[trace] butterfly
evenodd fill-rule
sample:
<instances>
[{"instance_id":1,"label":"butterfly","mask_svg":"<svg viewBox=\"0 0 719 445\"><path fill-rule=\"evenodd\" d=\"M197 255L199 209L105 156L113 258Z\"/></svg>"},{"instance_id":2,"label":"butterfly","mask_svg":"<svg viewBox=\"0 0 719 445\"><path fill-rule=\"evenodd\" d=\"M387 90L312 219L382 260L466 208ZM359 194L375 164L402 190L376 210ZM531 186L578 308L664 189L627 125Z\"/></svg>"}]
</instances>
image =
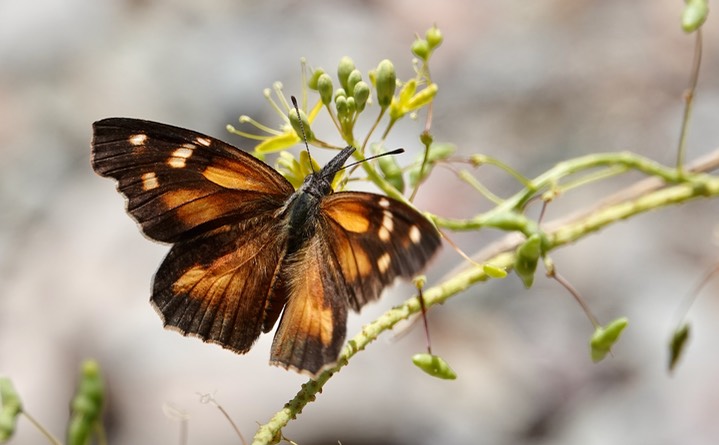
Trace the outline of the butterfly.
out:
<instances>
[{"instance_id":1,"label":"butterfly","mask_svg":"<svg viewBox=\"0 0 719 445\"><path fill-rule=\"evenodd\" d=\"M92 167L99 175L116 179L118 191L127 198L127 210L148 238L173 245L154 276L151 301L166 327L243 354L248 351L262 332L268 333L280 319L271 348L270 363L314 376L336 363L346 335L348 308L356 311L379 297L383 289L398 277L410 278L420 271L441 246L438 230L413 207L383 195L350 191L333 192L332 180L355 150L351 147L344 148L319 171L309 174L297 191L279 172L249 154L229 144L194 131L150 121L127 118L109 118L93 123Z\"/></svg>"}]
</instances>

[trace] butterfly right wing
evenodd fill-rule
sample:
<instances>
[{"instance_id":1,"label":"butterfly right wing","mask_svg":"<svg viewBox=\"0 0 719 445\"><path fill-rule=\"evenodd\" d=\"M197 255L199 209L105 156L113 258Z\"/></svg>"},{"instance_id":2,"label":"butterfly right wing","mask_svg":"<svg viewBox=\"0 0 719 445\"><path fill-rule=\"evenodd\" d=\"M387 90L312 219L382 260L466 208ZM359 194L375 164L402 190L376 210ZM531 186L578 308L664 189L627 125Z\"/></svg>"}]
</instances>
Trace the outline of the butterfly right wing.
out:
<instances>
[{"instance_id":1,"label":"butterfly right wing","mask_svg":"<svg viewBox=\"0 0 719 445\"><path fill-rule=\"evenodd\" d=\"M144 120L125 118L110 118L93 123L92 166L98 174L117 179L119 191L127 197L127 211L141 226L143 232L152 239L173 243L229 223L241 221L262 213L276 211L294 191L292 185L272 168L247 153L217 139L186 129Z\"/></svg>"},{"instance_id":2,"label":"butterfly right wing","mask_svg":"<svg viewBox=\"0 0 719 445\"><path fill-rule=\"evenodd\" d=\"M164 326L178 331L182 334L196 336L205 341L218 344L237 353L244 353L248 351L261 332L270 330L286 301L285 292L277 281L286 251L286 231L281 230L277 221L268 215L263 215L235 224L224 226L186 241L180 241L174 245L160 267L155 277L151 302L161 316Z\"/></svg>"},{"instance_id":3,"label":"butterfly right wing","mask_svg":"<svg viewBox=\"0 0 719 445\"><path fill-rule=\"evenodd\" d=\"M149 121L125 118L110 118L93 123L92 166L98 174L116 179L119 191L127 197L127 210L149 238L174 244L155 276L151 301L159 313L165 326L244 354L263 330L270 330L287 299L276 282L286 249L286 230L279 226L276 214L294 190L290 183L270 167L246 153L219 140L186 129Z\"/></svg>"}]
</instances>

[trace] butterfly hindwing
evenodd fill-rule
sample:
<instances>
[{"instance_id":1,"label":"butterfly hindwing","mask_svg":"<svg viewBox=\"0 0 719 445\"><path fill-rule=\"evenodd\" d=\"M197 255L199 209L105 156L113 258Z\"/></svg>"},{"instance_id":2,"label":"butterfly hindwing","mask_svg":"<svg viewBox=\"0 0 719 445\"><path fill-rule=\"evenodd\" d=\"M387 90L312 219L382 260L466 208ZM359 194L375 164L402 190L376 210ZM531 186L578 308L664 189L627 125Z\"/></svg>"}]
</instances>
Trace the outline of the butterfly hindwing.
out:
<instances>
[{"instance_id":1,"label":"butterfly hindwing","mask_svg":"<svg viewBox=\"0 0 719 445\"><path fill-rule=\"evenodd\" d=\"M285 263L286 267L282 274L288 299L273 341L270 360L270 364L307 372L314 376L336 362L345 338L349 289L339 273L339 270L327 261L331 256L330 248L323 236L315 236L307 245L290 256Z\"/></svg>"},{"instance_id":2,"label":"butterfly hindwing","mask_svg":"<svg viewBox=\"0 0 719 445\"><path fill-rule=\"evenodd\" d=\"M155 277L151 302L163 319L163 325L177 330L184 335L193 335L240 353L248 351L261 332L272 327L286 299L283 289L278 285L277 281L285 253L285 237L275 221L266 216L254 218L240 224L227 225L187 241L182 241L175 244L161 265Z\"/></svg>"},{"instance_id":3,"label":"butterfly hindwing","mask_svg":"<svg viewBox=\"0 0 719 445\"><path fill-rule=\"evenodd\" d=\"M140 224L144 233L151 238L166 242L175 242L190 235L207 231L231 222L241 221L259 214L277 210L294 191L290 183L272 168L248 154L221 141L190 130L154 122L125 118L110 118L94 123L92 166L100 175L112 177L118 181L118 190L128 198L127 210Z\"/></svg>"},{"instance_id":4,"label":"butterfly hindwing","mask_svg":"<svg viewBox=\"0 0 719 445\"><path fill-rule=\"evenodd\" d=\"M378 298L383 288L393 282L396 277L410 278L419 272L438 249L441 242L438 231L424 216L410 206L388 197L364 192L339 192L326 197L321 204L324 228L321 232L331 247L330 252L350 290L349 303L356 312L366 303Z\"/></svg>"}]
</instances>

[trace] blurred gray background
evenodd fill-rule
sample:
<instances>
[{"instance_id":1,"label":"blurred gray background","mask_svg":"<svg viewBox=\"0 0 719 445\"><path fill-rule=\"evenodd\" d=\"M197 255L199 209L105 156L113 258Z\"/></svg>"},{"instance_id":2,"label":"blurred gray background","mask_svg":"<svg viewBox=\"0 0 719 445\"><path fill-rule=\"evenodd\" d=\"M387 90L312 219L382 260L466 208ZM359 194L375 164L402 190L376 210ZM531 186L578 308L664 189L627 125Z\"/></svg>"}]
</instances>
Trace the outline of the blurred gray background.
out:
<instances>
[{"instance_id":1,"label":"blurred gray background","mask_svg":"<svg viewBox=\"0 0 719 445\"><path fill-rule=\"evenodd\" d=\"M267 365L271 335L264 335L245 357L164 330L148 301L152 277L168 247L146 241L126 213L112 181L95 176L89 165L91 122L109 116L140 117L188 127L247 147L247 142L226 133L224 127L245 113L276 127L280 122L263 100L261 90L279 79L289 94L299 93L299 58L333 73L340 56L351 56L363 73L390 57L402 78L411 76L409 47L415 35L437 22L447 38L433 60L433 75L440 87L433 128L436 140L456 142L462 154L485 153L500 158L528 176L536 176L562 159L599 151L632 150L670 165L674 160L682 110L681 95L688 80L694 40L679 29L682 0L604 1L360 1L344 2L158 1L2 0L0 8L0 373L11 376L29 412L62 437L78 366L88 356L100 361L109 390L106 424L111 444L179 443L179 423L165 414L163 404L188 413L190 443L239 443L220 411L199 401L198 393L213 393L248 438L296 392L305 377ZM430 378L412 366L410 356L424 349L424 335L419 324L399 336L385 335L346 367L284 432L299 444L606 444L715 444L719 439L719 348L718 280L707 286L689 315L695 329L685 358L673 378L666 373L666 345L680 301L719 258L715 234L719 203L699 201L625 221L552 254L560 271L581 291L603 323L624 314L631 322L612 358L594 366L589 359L587 343L592 328L575 302L556 284L538 276L534 289L526 292L514 276L480 285L429 312L434 350L450 362L460 377L451 383ZM719 36L715 14L705 26L705 54L689 141L689 159L719 147ZM419 194L420 207L447 216L470 216L491 206L443 169ZM548 220L585 206L640 177L631 175L567 194L549 207ZM412 293L401 285L349 321L349 334ZM510 196L519 186L501 171L483 166L475 175L498 195ZM400 123L389 142L416 152L422 121ZM466 251L473 252L502 234L489 231L453 236ZM447 247L428 273L432 283L462 260ZM46 443L26 420L21 419L15 444ZM339 144L334 133L315 131Z\"/></svg>"}]
</instances>

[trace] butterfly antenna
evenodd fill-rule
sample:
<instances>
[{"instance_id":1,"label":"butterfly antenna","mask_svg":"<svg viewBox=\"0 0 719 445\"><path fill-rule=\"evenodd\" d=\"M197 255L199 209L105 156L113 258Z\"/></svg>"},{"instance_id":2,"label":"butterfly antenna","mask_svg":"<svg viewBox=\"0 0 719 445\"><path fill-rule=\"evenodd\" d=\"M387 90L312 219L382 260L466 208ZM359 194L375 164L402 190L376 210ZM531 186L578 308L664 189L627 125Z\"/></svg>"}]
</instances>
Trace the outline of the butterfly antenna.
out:
<instances>
[{"instance_id":1,"label":"butterfly antenna","mask_svg":"<svg viewBox=\"0 0 719 445\"><path fill-rule=\"evenodd\" d=\"M399 148L388 152L382 153L368 157L362 160L354 162L350 164L344 166L339 170L341 170L355 166L364 162L370 161L370 160L386 156L393 155L401 154L405 151L403 148Z\"/></svg>"},{"instance_id":2,"label":"butterfly antenna","mask_svg":"<svg viewBox=\"0 0 719 445\"><path fill-rule=\"evenodd\" d=\"M297 101L295 96L291 96L291 100L297 114L299 125L301 131L301 135L305 145L308 156L311 169L315 173L309 148L303 122L301 118L300 112Z\"/></svg>"}]
</instances>

